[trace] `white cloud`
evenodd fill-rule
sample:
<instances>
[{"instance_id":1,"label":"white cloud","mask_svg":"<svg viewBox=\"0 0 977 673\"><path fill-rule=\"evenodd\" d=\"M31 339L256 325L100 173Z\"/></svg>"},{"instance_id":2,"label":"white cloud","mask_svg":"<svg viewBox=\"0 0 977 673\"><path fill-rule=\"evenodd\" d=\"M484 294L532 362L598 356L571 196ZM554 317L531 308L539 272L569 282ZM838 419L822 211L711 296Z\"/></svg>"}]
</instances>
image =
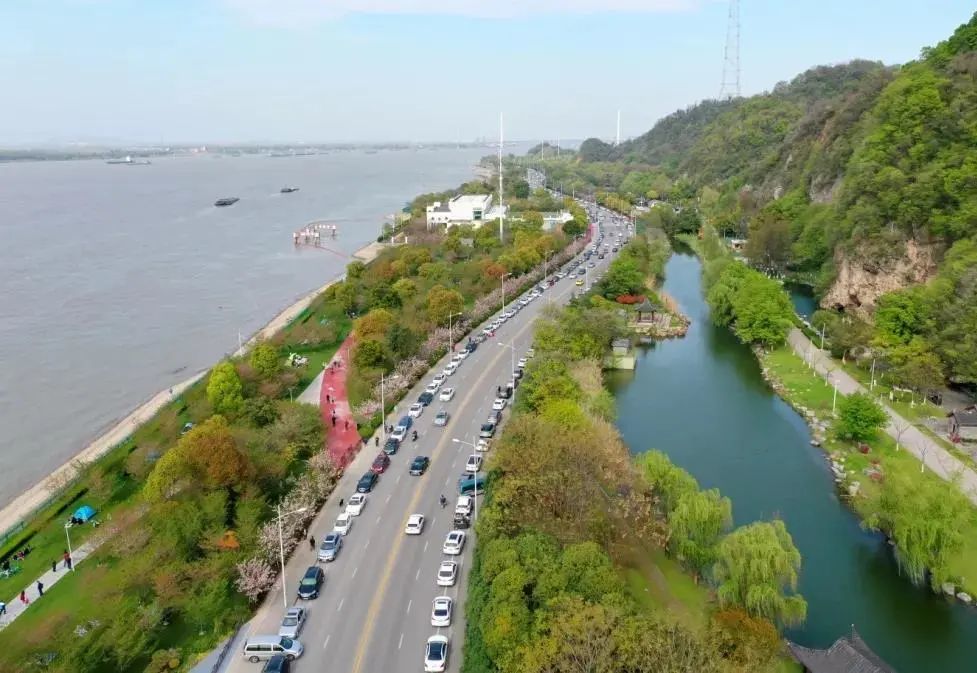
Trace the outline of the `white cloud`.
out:
<instances>
[{"instance_id":1,"label":"white cloud","mask_svg":"<svg viewBox=\"0 0 977 673\"><path fill-rule=\"evenodd\" d=\"M702 0L439 0L222 0L227 7L242 14L248 20L258 24L286 27L300 27L340 18L350 14L446 15L489 18L510 18L544 14L585 14L614 12L647 13L680 12L694 9L704 4Z\"/></svg>"}]
</instances>

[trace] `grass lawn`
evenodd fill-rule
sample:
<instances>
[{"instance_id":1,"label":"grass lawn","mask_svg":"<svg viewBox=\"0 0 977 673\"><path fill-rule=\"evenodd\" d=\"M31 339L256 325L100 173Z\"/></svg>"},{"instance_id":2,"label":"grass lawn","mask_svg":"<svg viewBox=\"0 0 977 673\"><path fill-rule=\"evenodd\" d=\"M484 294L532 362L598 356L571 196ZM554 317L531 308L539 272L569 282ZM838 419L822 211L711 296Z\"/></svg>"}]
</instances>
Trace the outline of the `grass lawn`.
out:
<instances>
[{"instance_id":1,"label":"grass lawn","mask_svg":"<svg viewBox=\"0 0 977 673\"><path fill-rule=\"evenodd\" d=\"M822 447L826 452L842 460L850 475L848 481L859 481L861 486L857 497L850 501L852 507L864 520L876 511L881 486L866 475L865 471L877 461L886 476L903 475L938 489L946 488L945 482L930 471L921 472L921 462L911 453L903 449L897 449L895 440L882 433L869 443L869 454L861 454L851 443L835 439L829 431ZM830 419L833 390L819 377L809 370L800 357L785 347L766 354L761 362L785 388L785 396L794 403L812 410L822 419ZM949 562L951 571L967 592L977 596L977 509L972 508L964 535L965 545Z\"/></svg>"},{"instance_id":2,"label":"grass lawn","mask_svg":"<svg viewBox=\"0 0 977 673\"><path fill-rule=\"evenodd\" d=\"M675 561L669 558L662 550L630 547L620 551L618 561L619 572L624 580L627 591L641 609L651 614L666 610L676 614L685 625L697 631L706 628L712 600L711 590L707 584L702 583L696 584L692 577ZM767 669L767 673L800 673L803 668L786 653Z\"/></svg>"},{"instance_id":3,"label":"grass lawn","mask_svg":"<svg viewBox=\"0 0 977 673\"><path fill-rule=\"evenodd\" d=\"M689 626L698 629L704 628L707 622L710 592L706 584L696 584L691 576L683 570L679 564L665 555L661 549L632 548L623 551L619 560L620 571L625 581L628 592L641 607L650 613L665 610L675 613Z\"/></svg>"}]
</instances>

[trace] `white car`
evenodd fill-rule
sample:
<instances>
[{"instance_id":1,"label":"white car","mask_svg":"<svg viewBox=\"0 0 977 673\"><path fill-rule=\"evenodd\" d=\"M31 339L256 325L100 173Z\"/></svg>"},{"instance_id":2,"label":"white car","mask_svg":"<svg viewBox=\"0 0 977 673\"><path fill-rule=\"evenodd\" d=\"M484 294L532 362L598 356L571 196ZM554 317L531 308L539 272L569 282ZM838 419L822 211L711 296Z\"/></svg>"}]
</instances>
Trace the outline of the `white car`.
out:
<instances>
[{"instance_id":1,"label":"white car","mask_svg":"<svg viewBox=\"0 0 977 673\"><path fill-rule=\"evenodd\" d=\"M480 452L487 452L490 448L490 440L482 438L477 441L476 446L476 450Z\"/></svg>"},{"instance_id":2,"label":"white car","mask_svg":"<svg viewBox=\"0 0 977 673\"><path fill-rule=\"evenodd\" d=\"M451 555L460 555L463 550L466 538L466 535L464 531L454 530L447 534L442 550L444 554Z\"/></svg>"},{"instance_id":3,"label":"white car","mask_svg":"<svg viewBox=\"0 0 977 673\"><path fill-rule=\"evenodd\" d=\"M515 317L516 313L515 312L511 310L506 313L507 318L511 318Z\"/></svg>"},{"instance_id":4,"label":"white car","mask_svg":"<svg viewBox=\"0 0 977 673\"><path fill-rule=\"evenodd\" d=\"M517 362L517 368L523 368L527 366L528 361L526 357L522 357L524 358L520 358Z\"/></svg>"},{"instance_id":5,"label":"white car","mask_svg":"<svg viewBox=\"0 0 977 673\"><path fill-rule=\"evenodd\" d=\"M446 382L447 376L443 373L442 373L435 376L431 383L435 384L439 388Z\"/></svg>"},{"instance_id":6,"label":"white car","mask_svg":"<svg viewBox=\"0 0 977 673\"><path fill-rule=\"evenodd\" d=\"M467 516L471 514L473 509L473 496L463 495L458 497L455 509L455 514L459 514Z\"/></svg>"},{"instance_id":7,"label":"white car","mask_svg":"<svg viewBox=\"0 0 977 673\"><path fill-rule=\"evenodd\" d=\"M366 494L356 493L351 495L347 501L346 509L345 512L351 516L358 516L361 514L367 500Z\"/></svg>"},{"instance_id":8,"label":"white car","mask_svg":"<svg viewBox=\"0 0 977 673\"><path fill-rule=\"evenodd\" d=\"M391 434L391 438L395 439L399 442L402 442L405 438L409 429L405 426L401 425L397 425L394 430Z\"/></svg>"},{"instance_id":9,"label":"white car","mask_svg":"<svg viewBox=\"0 0 977 673\"><path fill-rule=\"evenodd\" d=\"M452 357L451 362L458 365L464 360L467 355L467 350L463 350L456 353Z\"/></svg>"},{"instance_id":10,"label":"white car","mask_svg":"<svg viewBox=\"0 0 977 673\"><path fill-rule=\"evenodd\" d=\"M441 390L439 396L439 400L443 402L448 402L452 400L455 394L455 389L450 387L446 387Z\"/></svg>"},{"instance_id":11,"label":"white car","mask_svg":"<svg viewBox=\"0 0 977 673\"><path fill-rule=\"evenodd\" d=\"M351 528L353 519L351 514L344 512L338 516L332 531L339 533L344 536L348 534Z\"/></svg>"},{"instance_id":12,"label":"white car","mask_svg":"<svg viewBox=\"0 0 977 673\"><path fill-rule=\"evenodd\" d=\"M472 455L467 458L465 472L478 472L481 468L483 460L480 455Z\"/></svg>"},{"instance_id":13,"label":"white car","mask_svg":"<svg viewBox=\"0 0 977 673\"><path fill-rule=\"evenodd\" d=\"M416 402L411 404L408 410L408 415L413 418L419 418L422 414L424 410L424 406L421 402Z\"/></svg>"},{"instance_id":14,"label":"white car","mask_svg":"<svg viewBox=\"0 0 977 673\"><path fill-rule=\"evenodd\" d=\"M535 353L533 348L529 348L526 352L526 358L533 358Z\"/></svg>"},{"instance_id":15,"label":"white car","mask_svg":"<svg viewBox=\"0 0 977 673\"><path fill-rule=\"evenodd\" d=\"M425 650L424 669L425 673L440 673L446 670L446 666L448 657L448 637L441 635L434 635L428 639Z\"/></svg>"},{"instance_id":16,"label":"white car","mask_svg":"<svg viewBox=\"0 0 977 673\"><path fill-rule=\"evenodd\" d=\"M413 514L408 517L408 520L404 530L407 535L420 535L423 530L425 522L425 517L421 514Z\"/></svg>"},{"instance_id":17,"label":"white car","mask_svg":"<svg viewBox=\"0 0 977 673\"><path fill-rule=\"evenodd\" d=\"M457 578L458 566L454 561L447 560L440 563L437 575L437 586L447 587L454 586Z\"/></svg>"},{"instance_id":18,"label":"white car","mask_svg":"<svg viewBox=\"0 0 977 673\"><path fill-rule=\"evenodd\" d=\"M453 603L452 599L447 596L440 596L434 599L432 606L431 625L435 627L449 627L451 622Z\"/></svg>"},{"instance_id":19,"label":"white car","mask_svg":"<svg viewBox=\"0 0 977 673\"><path fill-rule=\"evenodd\" d=\"M498 397L500 398L496 398L492 404L492 411L502 411L505 407L507 403L506 399L502 397Z\"/></svg>"},{"instance_id":20,"label":"white car","mask_svg":"<svg viewBox=\"0 0 977 673\"><path fill-rule=\"evenodd\" d=\"M440 384L436 384L433 382L426 386L425 392L429 393L433 395L437 394L439 387L440 389Z\"/></svg>"},{"instance_id":21,"label":"white car","mask_svg":"<svg viewBox=\"0 0 977 673\"><path fill-rule=\"evenodd\" d=\"M442 372L444 376L451 376L456 372L458 368L458 364L454 362L451 362L447 365L446 365Z\"/></svg>"}]
</instances>

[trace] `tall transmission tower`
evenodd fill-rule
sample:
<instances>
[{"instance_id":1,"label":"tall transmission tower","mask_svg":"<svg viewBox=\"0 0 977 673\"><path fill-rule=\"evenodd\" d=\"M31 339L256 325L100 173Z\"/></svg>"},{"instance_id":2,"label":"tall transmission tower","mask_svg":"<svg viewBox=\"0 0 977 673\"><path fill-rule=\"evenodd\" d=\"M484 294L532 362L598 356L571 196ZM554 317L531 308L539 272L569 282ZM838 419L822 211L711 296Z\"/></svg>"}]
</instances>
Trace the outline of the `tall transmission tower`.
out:
<instances>
[{"instance_id":1,"label":"tall transmission tower","mask_svg":"<svg viewBox=\"0 0 977 673\"><path fill-rule=\"evenodd\" d=\"M726 41L725 45L723 73L719 99L727 99L741 96L740 71L740 23L739 0L729 0L729 6Z\"/></svg>"},{"instance_id":2,"label":"tall transmission tower","mask_svg":"<svg viewBox=\"0 0 977 673\"><path fill-rule=\"evenodd\" d=\"M616 136L615 139L615 146L619 145L621 141L621 112L619 109L617 112Z\"/></svg>"},{"instance_id":3,"label":"tall transmission tower","mask_svg":"<svg viewBox=\"0 0 977 673\"><path fill-rule=\"evenodd\" d=\"M500 111L499 144L499 206L500 210L499 229L499 233L500 241L504 243L504 228L505 212L503 200L503 150L504 146L503 133L503 113Z\"/></svg>"}]
</instances>

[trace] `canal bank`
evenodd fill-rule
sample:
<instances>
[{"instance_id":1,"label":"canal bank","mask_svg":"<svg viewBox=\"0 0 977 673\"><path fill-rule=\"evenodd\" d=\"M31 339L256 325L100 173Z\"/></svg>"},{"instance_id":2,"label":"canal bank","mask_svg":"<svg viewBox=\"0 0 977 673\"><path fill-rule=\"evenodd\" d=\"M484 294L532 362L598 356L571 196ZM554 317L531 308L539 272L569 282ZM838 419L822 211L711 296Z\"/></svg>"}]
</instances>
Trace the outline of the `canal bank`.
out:
<instances>
[{"instance_id":1,"label":"canal bank","mask_svg":"<svg viewBox=\"0 0 977 673\"><path fill-rule=\"evenodd\" d=\"M662 342L638 351L635 372L607 372L606 381L617 400L619 430L635 453L655 448L666 452L675 463L691 472L705 489L715 487L732 499L735 524L774 517L783 518L804 560L799 589L810 605L805 627L786 633L793 641L813 647L826 647L854 625L869 644L901 673L973 670L977 647L977 613L910 584L899 572L883 536L862 530L856 517L838 500L824 454L809 444L810 434L804 420L768 388L754 354L727 330L713 326L702 292L699 260L689 254L676 254L667 265L664 289L693 321L685 339Z\"/></svg>"}]
</instances>

